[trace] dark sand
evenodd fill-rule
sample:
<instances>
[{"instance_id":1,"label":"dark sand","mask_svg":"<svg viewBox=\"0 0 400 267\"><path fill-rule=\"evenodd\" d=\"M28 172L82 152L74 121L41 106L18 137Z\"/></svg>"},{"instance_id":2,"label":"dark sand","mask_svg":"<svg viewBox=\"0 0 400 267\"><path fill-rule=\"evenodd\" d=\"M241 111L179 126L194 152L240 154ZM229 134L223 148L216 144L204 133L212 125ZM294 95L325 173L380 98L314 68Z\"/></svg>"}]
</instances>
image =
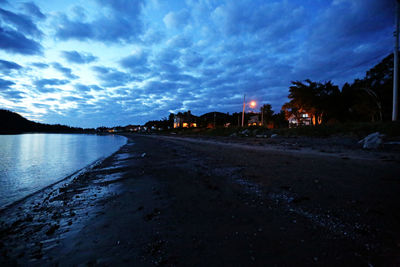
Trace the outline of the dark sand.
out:
<instances>
[{"instance_id":1,"label":"dark sand","mask_svg":"<svg viewBox=\"0 0 400 267\"><path fill-rule=\"evenodd\" d=\"M115 154L84 174L56 185L30 197L0 213L0 265L69 265L200 266L308 266L312 265L331 266L400 266L400 168L398 152L364 152L341 148L308 149L294 145L273 145L250 139L184 139L172 137L132 136L127 145Z\"/></svg>"}]
</instances>

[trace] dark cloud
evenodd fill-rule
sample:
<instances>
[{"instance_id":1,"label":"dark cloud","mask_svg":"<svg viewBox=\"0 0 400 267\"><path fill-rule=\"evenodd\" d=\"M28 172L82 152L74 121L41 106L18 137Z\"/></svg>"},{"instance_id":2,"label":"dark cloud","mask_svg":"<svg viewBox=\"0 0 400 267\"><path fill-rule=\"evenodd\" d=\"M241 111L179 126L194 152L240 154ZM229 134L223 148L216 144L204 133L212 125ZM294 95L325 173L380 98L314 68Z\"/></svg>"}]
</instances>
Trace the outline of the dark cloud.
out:
<instances>
[{"instance_id":1,"label":"dark cloud","mask_svg":"<svg viewBox=\"0 0 400 267\"><path fill-rule=\"evenodd\" d=\"M179 35L175 36L168 41L168 45L173 48L187 48L192 46L192 41L189 37L182 35Z\"/></svg>"},{"instance_id":2,"label":"dark cloud","mask_svg":"<svg viewBox=\"0 0 400 267\"><path fill-rule=\"evenodd\" d=\"M1 96L6 99L9 100L17 101L23 98L25 94L22 91L16 90L13 88L10 87L15 84L14 82L7 80L1 79L0 77L0 96Z\"/></svg>"},{"instance_id":3,"label":"dark cloud","mask_svg":"<svg viewBox=\"0 0 400 267\"><path fill-rule=\"evenodd\" d=\"M14 30L7 28L5 28L0 25L0 49L13 53L17 53L27 55L42 55L42 46L37 42L31 39L26 38L24 35Z\"/></svg>"},{"instance_id":4,"label":"dark cloud","mask_svg":"<svg viewBox=\"0 0 400 267\"><path fill-rule=\"evenodd\" d=\"M122 67L131 70L131 71L140 73L147 72L147 54L143 52L140 52L133 55L128 56L120 60L119 63Z\"/></svg>"},{"instance_id":5,"label":"dark cloud","mask_svg":"<svg viewBox=\"0 0 400 267\"><path fill-rule=\"evenodd\" d=\"M310 29L310 35L303 45L304 48L297 61L294 75L298 79L304 79L304 77L320 80L333 80L341 84L364 74L367 69L371 67L384 57L390 53L392 49L392 39L391 34L393 30L394 12L394 1L352 0L343 0L339 1L333 1L331 5L323 10L316 18L315 27Z\"/></svg>"},{"instance_id":6,"label":"dark cloud","mask_svg":"<svg viewBox=\"0 0 400 267\"><path fill-rule=\"evenodd\" d=\"M87 85L79 84L80 83L74 85L74 86L77 91L84 92L89 92L90 90L99 91L103 90L104 89L96 85Z\"/></svg>"},{"instance_id":7,"label":"dark cloud","mask_svg":"<svg viewBox=\"0 0 400 267\"><path fill-rule=\"evenodd\" d=\"M90 87L82 84L75 84L74 86L76 90L83 92L85 92L90 91Z\"/></svg>"},{"instance_id":8,"label":"dark cloud","mask_svg":"<svg viewBox=\"0 0 400 267\"><path fill-rule=\"evenodd\" d=\"M0 60L0 73L7 74L14 70L18 70L22 68L23 67L14 62L4 60Z\"/></svg>"},{"instance_id":9,"label":"dark cloud","mask_svg":"<svg viewBox=\"0 0 400 267\"><path fill-rule=\"evenodd\" d=\"M190 52L192 53L186 53L183 57L183 64L187 67L195 67L197 68L202 63L203 59L200 55L201 54L194 52Z\"/></svg>"},{"instance_id":10,"label":"dark cloud","mask_svg":"<svg viewBox=\"0 0 400 267\"><path fill-rule=\"evenodd\" d=\"M0 88L1 90L5 90L11 88L9 87L15 84L15 83L11 81L2 79L0 77Z\"/></svg>"},{"instance_id":11,"label":"dark cloud","mask_svg":"<svg viewBox=\"0 0 400 267\"><path fill-rule=\"evenodd\" d=\"M68 84L69 82L68 80L52 79L40 79L35 81L34 82L35 87L36 85L37 90L43 93L48 93L60 91L60 89L58 88L53 87L53 86L62 85Z\"/></svg>"},{"instance_id":12,"label":"dark cloud","mask_svg":"<svg viewBox=\"0 0 400 267\"><path fill-rule=\"evenodd\" d=\"M258 34L253 37L260 37L264 39L273 37L281 39L303 26L305 20L304 9L300 6L296 6L287 1L281 2L264 1L260 0L255 0L253 1L230 1L226 4L218 7L213 11L212 15L214 22L221 26L222 32L228 35L239 36L237 35Z\"/></svg>"},{"instance_id":13,"label":"dark cloud","mask_svg":"<svg viewBox=\"0 0 400 267\"><path fill-rule=\"evenodd\" d=\"M144 2L140 0L136 1L119 0L113 1L97 0L99 5L107 9L106 15L103 15L89 22L83 22L71 19L64 15L60 17L59 24L55 35L60 39L65 40L73 39L82 40L90 39L112 43L117 42L128 42L137 41L139 36L143 32L143 27L140 15Z\"/></svg>"},{"instance_id":14,"label":"dark cloud","mask_svg":"<svg viewBox=\"0 0 400 267\"><path fill-rule=\"evenodd\" d=\"M100 66L96 66L92 67L92 69L96 74L98 79L102 81L102 86L107 87L112 87L123 86L133 80L132 76L126 73L113 68L108 68Z\"/></svg>"},{"instance_id":15,"label":"dark cloud","mask_svg":"<svg viewBox=\"0 0 400 267\"><path fill-rule=\"evenodd\" d=\"M61 102L63 103L68 102L85 102L85 100L79 97L73 96L65 96L67 97L63 97Z\"/></svg>"},{"instance_id":16,"label":"dark cloud","mask_svg":"<svg viewBox=\"0 0 400 267\"><path fill-rule=\"evenodd\" d=\"M76 39L82 41L89 39L95 38L95 33L92 25L88 23L77 21L72 21L65 15L61 15L58 22L56 35L59 39L63 40Z\"/></svg>"},{"instance_id":17,"label":"dark cloud","mask_svg":"<svg viewBox=\"0 0 400 267\"><path fill-rule=\"evenodd\" d=\"M46 104L40 103L33 103L31 104L38 108L47 109L51 106Z\"/></svg>"},{"instance_id":18,"label":"dark cloud","mask_svg":"<svg viewBox=\"0 0 400 267\"><path fill-rule=\"evenodd\" d=\"M96 60L98 58L89 53L80 53L76 51L62 51L61 53L62 55L68 62L73 63L81 64L90 63Z\"/></svg>"},{"instance_id":19,"label":"dark cloud","mask_svg":"<svg viewBox=\"0 0 400 267\"><path fill-rule=\"evenodd\" d=\"M73 74L71 69L63 66L59 63L55 62L51 64L53 68L54 68L60 72L66 77L70 79L75 79L79 78L79 77Z\"/></svg>"},{"instance_id":20,"label":"dark cloud","mask_svg":"<svg viewBox=\"0 0 400 267\"><path fill-rule=\"evenodd\" d=\"M21 14L17 14L0 8L0 17L3 23L5 23L13 27L19 32L23 34L29 35L33 37L42 37L43 33L42 33L28 16Z\"/></svg>"},{"instance_id":21,"label":"dark cloud","mask_svg":"<svg viewBox=\"0 0 400 267\"><path fill-rule=\"evenodd\" d=\"M41 11L39 7L35 4L32 2L25 2L27 3L22 3L22 5L25 11L31 15L32 15L39 19L45 19L46 17Z\"/></svg>"},{"instance_id":22,"label":"dark cloud","mask_svg":"<svg viewBox=\"0 0 400 267\"><path fill-rule=\"evenodd\" d=\"M177 89L181 87L182 86L178 83L170 82L150 81L144 86L144 90L146 93L146 95L151 94L163 94L174 93Z\"/></svg>"},{"instance_id":23,"label":"dark cloud","mask_svg":"<svg viewBox=\"0 0 400 267\"><path fill-rule=\"evenodd\" d=\"M5 99L14 101L18 101L24 98L25 98L25 93L21 91L15 90L4 90L6 91L0 90L0 95L5 98Z\"/></svg>"},{"instance_id":24,"label":"dark cloud","mask_svg":"<svg viewBox=\"0 0 400 267\"><path fill-rule=\"evenodd\" d=\"M48 68L49 66L48 64L37 62L35 62L31 64L32 66L42 69Z\"/></svg>"},{"instance_id":25,"label":"dark cloud","mask_svg":"<svg viewBox=\"0 0 400 267\"><path fill-rule=\"evenodd\" d=\"M157 56L157 60L158 62L167 63L172 63L180 58L181 54L178 50L168 48L166 49L165 49L160 53Z\"/></svg>"}]
</instances>

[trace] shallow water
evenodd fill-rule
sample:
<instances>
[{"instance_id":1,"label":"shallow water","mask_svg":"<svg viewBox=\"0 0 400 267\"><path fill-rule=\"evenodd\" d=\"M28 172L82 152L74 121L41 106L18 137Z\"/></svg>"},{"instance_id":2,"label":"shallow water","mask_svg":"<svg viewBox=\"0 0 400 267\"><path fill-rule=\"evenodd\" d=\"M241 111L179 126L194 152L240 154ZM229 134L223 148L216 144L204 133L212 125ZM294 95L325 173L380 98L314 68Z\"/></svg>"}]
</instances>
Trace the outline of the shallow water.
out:
<instances>
[{"instance_id":1,"label":"shallow water","mask_svg":"<svg viewBox=\"0 0 400 267\"><path fill-rule=\"evenodd\" d=\"M0 135L0 209L28 195L60 180L67 176L99 159L110 155L127 142L125 137L112 135L108 136L89 135L79 134L23 134L19 135Z\"/></svg>"}]
</instances>

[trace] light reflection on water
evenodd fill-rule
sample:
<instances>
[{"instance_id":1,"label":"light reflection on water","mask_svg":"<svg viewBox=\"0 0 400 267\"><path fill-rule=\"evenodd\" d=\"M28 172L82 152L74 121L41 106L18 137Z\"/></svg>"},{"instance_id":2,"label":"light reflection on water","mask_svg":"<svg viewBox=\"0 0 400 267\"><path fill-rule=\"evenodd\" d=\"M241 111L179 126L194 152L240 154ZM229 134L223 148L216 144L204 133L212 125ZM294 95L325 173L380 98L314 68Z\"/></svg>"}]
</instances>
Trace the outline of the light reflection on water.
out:
<instances>
[{"instance_id":1,"label":"light reflection on water","mask_svg":"<svg viewBox=\"0 0 400 267\"><path fill-rule=\"evenodd\" d=\"M120 147L126 143L126 138L121 136L105 136L74 134L22 134L20 135L0 135L0 208L5 206L53 183L56 182L102 157L108 156L114 152Z\"/></svg>"}]
</instances>

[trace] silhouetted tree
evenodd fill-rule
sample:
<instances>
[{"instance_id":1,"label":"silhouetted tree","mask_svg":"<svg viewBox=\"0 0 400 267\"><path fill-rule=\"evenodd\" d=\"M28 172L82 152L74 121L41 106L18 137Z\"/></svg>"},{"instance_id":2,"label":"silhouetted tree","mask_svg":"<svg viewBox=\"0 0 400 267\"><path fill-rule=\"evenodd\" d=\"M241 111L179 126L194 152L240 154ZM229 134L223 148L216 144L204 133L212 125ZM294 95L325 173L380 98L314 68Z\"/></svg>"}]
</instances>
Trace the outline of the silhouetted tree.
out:
<instances>
[{"instance_id":1,"label":"silhouetted tree","mask_svg":"<svg viewBox=\"0 0 400 267\"><path fill-rule=\"evenodd\" d=\"M357 79L351 84L345 84L342 89L342 101L344 104L347 116L350 120L361 121L386 121L391 119L393 95L393 53L385 58L378 64L366 72L366 76L362 79Z\"/></svg>"},{"instance_id":2,"label":"silhouetted tree","mask_svg":"<svg viewBox=\"0 0 400 267\"><path fill-rule=\"evenodd\" d=\"M288 126L288 120L286 118L285 111L283 110L282 109L279 113L273 114L272 119L274 127L275 128L287 128Z\"/></svg>"},{"instance_id":3,"label":"silhouetted tree","mask_svg":"<svg viewBox=\"0 0 400 267\"><path fill-rule=\"evenodd\" d=\"M335 118L340 112L340 107L336 105L340 99L340 91L338 86L334 85L329 81L324 83L314 82L308 79L303 82L297 81L292 81L292 85L289 90L289 102L284 104L282 108L286 113L287 118L292 114L299 119L302 113L306 113L310 115L313 120L314 124L319 124L324 123L331 119Z\"/></svg>"},{"instance_id":4,"label":"silhouetted tree","mask_svg":"<svg viewBox=\"0 0 400 267\"><path fill-rule=\"evenodd\" d=\"M272 106L269 104L265 104L260 108L260 112L261 112L263 117L263 121L264 125L268 125L268 123L272 122L273 118L274 111L272 110Z\"/></svg>"}]
</instances>

